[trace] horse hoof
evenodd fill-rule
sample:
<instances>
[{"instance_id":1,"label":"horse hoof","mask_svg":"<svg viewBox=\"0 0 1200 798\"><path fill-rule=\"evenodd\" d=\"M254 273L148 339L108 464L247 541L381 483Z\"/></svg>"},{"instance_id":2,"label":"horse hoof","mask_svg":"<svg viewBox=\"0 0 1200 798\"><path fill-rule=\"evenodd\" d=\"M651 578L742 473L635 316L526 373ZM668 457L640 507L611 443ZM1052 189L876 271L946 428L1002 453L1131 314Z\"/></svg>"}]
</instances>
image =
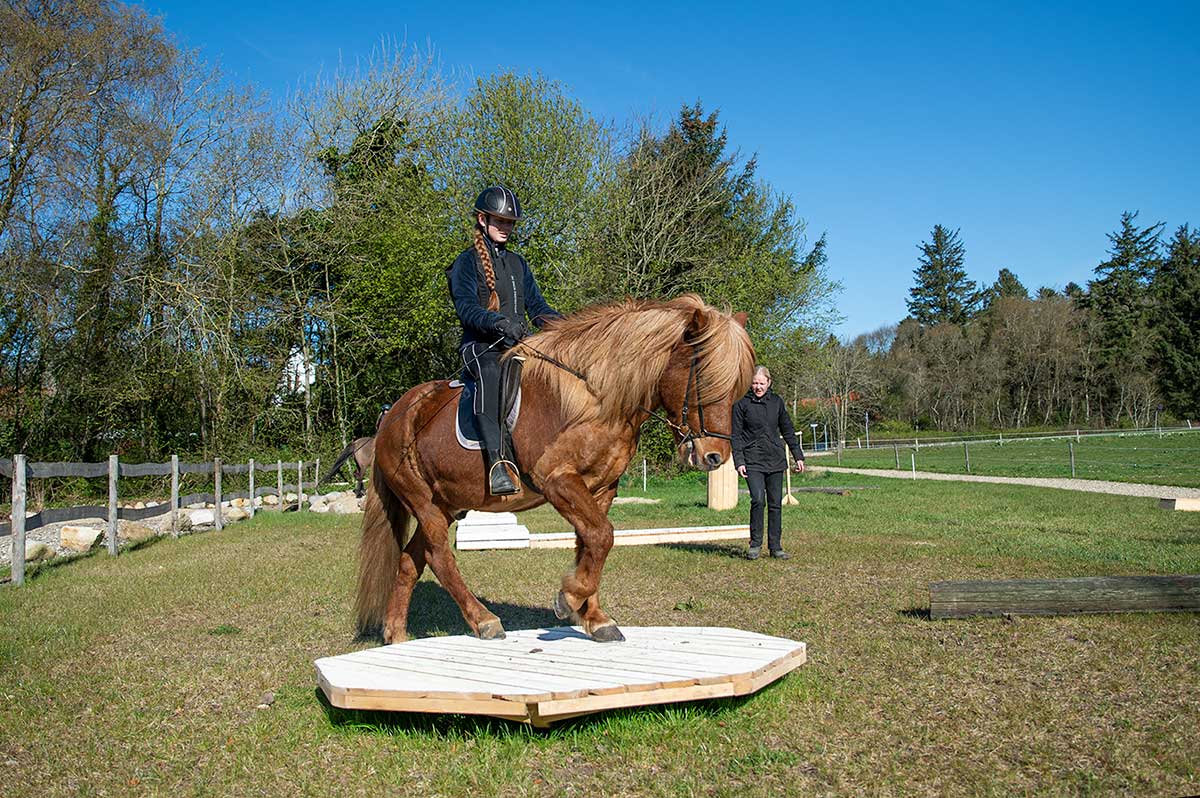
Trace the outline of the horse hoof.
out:
<instances>
[{"instance_id":1,"label":"horse hoof","mask_svg":"<svg viewBox=\"0 0 1200 798\"><path fill-rule=\"evenodd\" d=\"M592 632L592 638L598 642L623 642L626 638L615 623L609 623L596 628Z\"/></svg>"},{"instance_id":2,"label":"horse hoof","mask_svg":"<svg viewBox=\"0 0 1200 798\"><path fill-rule=\"evenodd\" d=\"M564 593L560 589L553 602L553 609L556 616L559 620L564 620L576 618L576 612L569 605L566 600Z\"/></svg>"},{"instance_id":3,"label":"horse hoof","mask_svg":"<svg viewBox=\"0 0 1200 798\"><path fill-rule=\"evenodd\" d=\"M499 619L491 619L480 624L477 632L479 639L486 640L504 639L506 635L502 625Z\"/></svg>"}]
</instances>

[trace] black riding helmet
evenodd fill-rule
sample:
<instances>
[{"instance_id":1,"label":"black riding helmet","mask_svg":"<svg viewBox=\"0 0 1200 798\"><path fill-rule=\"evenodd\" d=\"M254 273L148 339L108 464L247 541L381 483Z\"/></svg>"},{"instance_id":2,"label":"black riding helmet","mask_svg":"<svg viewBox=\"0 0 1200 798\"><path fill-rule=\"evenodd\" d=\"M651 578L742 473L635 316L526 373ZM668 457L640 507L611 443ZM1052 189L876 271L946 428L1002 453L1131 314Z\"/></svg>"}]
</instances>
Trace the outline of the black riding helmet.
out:
<instances>
[{"instance_id":1,"label":"black riding helmet","mask_svg":"<svg viewBox=\"0 0 1200 798\"><path fill-rule=\"evenodd\" d=\"M475 210L498 218L516 221L522 217L520 204L514 192L502 186L492 186L483 190L478 197L474 206Z\"/></svg>"}]
</instances>

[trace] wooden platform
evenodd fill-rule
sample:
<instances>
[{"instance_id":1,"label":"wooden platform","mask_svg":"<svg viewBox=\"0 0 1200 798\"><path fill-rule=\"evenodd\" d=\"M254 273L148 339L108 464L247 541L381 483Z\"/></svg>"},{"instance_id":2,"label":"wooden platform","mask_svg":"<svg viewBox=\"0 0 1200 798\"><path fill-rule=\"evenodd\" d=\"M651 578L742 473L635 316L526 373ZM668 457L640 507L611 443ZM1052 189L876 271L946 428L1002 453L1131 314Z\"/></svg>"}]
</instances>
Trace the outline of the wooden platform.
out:
<instances>
[{"instance_id":1,"label":"wooden platform","mask_svg":"<svg viewBox=\"0 0 1200 798\"><path fill-rule=\"evenodd\" d=\"M709 627L621 627L628 640L621 643L596 643L575 627L509 631L505 640L481 641L472 636L432 637L315 660L319 685L332 705L343 708L431 713L480 714L546 726L555 721L608 709L743 695L750 694L806 662L805 643L731 628Z\"/></svg>"}]
</instances>

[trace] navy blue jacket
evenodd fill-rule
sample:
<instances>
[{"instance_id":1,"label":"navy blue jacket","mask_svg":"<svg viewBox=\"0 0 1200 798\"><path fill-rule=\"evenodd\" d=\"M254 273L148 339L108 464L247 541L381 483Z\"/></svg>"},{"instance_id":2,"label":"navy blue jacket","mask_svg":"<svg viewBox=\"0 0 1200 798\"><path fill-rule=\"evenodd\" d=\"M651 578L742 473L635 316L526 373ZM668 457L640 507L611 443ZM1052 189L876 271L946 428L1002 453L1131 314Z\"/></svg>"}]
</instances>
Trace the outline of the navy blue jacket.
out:
<instances>
[{"instance_id":1,"label":"navy blue jacket","mask_svg":"<svg viewBox=\"0 0 1200 798\"><path fill-rule=\"evenodd\" d=\"M465 249L447 270L450 291L457 315L463 327L462 343L479 342L490 344L498 338L496 326L504 318L524 326L526 314L539 328L548 320L561 315L545 301L535 280L532 271L523 257L502 247L497 247L485 239L492 260L495 277L495 288L500 304L499 312L488 310L489 291L481 264L473 247Z\"/></svg>"},{"instance_id":2,"label":"navy blue jacket","mask_svg":"<svg viewBox=\"0 0 1200 798\"><path fill-rule=\"evenodd\" d=\"M732 414L732 448L735 467L746 466L747 470L768 473L782 471L787 468L784 443L790 448L795 460L804 460L804 455L782 398L768 390L760 399L750 391L735 403Z\"/></svg>"}]
</instances>

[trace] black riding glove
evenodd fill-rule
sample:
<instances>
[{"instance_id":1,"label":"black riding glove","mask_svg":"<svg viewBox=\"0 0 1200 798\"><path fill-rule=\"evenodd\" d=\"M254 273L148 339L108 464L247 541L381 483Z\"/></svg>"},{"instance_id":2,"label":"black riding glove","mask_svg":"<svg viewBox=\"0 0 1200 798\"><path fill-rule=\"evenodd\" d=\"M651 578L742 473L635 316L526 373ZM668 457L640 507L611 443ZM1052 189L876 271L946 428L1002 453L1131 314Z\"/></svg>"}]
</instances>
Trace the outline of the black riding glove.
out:
<instances>
[{"instance_id":1,"label":"black riding glove","mask_svg":"<svg viewBox=\"0 0 1200 798\"><path fill-rule=\"evenodd\" d=\"M495 326L495 332L502 336L506 345L510 347L514 345L526 336L524 328L519 324L507 318L502 318Z\"/></svg>"}]
</instances>

